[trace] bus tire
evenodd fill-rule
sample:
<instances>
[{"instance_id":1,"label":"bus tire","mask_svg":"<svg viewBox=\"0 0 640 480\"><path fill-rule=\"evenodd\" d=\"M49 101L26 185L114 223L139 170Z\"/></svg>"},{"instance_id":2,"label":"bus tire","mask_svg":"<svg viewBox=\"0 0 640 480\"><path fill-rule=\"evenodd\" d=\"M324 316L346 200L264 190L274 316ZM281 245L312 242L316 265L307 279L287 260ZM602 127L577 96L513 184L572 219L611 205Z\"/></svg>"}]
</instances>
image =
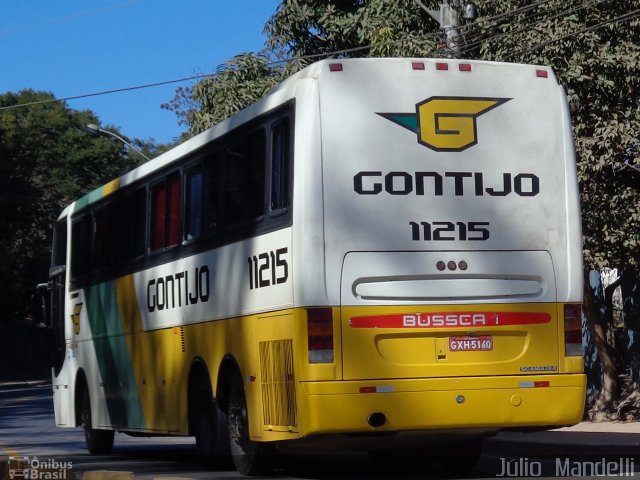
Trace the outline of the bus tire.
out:
<instances>
[{"instance_id":1,"label":"bus tire","mask_svg":"<svg viewBox=\"0 0 640 480\"><path fill-rule=\"evenodd\" d=\"M228 429L227 418L218 405L212 398L211 393L204 389L200 391L196 400L196 412L194 424L194 430L199 457L202 464L206 467L211 469L216 468L223 468L230 465L230 457L229 444L227 436Z\"/></svg>"},{"instance_id":2,"label":"bus tire","mask_svg":"<svg viewBox=\"0 0 640 480\"><path fill-rule=\"evenodd\" d=\"M86 449L92 454L107 454L112 452L114 441L114 431L97 429L92 428L92 422L91 405L89 393L86 388L82 397L80 414L81 424L84 430Z\"/></svg>"},{"instance_id":3,"label":"bus tire","mask_svg":"<svg viewBox=\"0 0 640 480\"><path fill-rule=\"evenodd\" d=\"M237 471L242 475L247 476L269 474L273 469L273 457L275 450L272 443L254 442L250 440L249 433L247 407L243 384L237 377L232 384L229 396L228 421L229 427L229 443L232 459Z\"/></svg>"}]
</instances>

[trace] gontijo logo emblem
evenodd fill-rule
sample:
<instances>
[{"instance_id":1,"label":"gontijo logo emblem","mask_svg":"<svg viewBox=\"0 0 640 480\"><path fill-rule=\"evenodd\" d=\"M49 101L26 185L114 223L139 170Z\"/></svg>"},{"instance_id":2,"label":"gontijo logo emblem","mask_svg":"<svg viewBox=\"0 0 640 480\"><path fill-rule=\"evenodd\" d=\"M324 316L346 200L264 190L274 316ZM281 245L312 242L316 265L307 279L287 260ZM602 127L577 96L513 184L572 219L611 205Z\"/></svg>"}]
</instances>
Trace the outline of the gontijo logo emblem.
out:
<instances>
[{"instance_id":1,"label":"gontijo logo emblem","mask_svg":"<svg viewBox=\"0 0 640 480\"><path fill-rule=\"evenodd\" d=\"M477 118L495 108L507 102L510 98L447 97L443 96L434 96L416 104L416 113L377 113L381 116L417 134L419 143L435 151L457 152L462 151L478 143L477 132Z\"/></svg>"}]
</instances>

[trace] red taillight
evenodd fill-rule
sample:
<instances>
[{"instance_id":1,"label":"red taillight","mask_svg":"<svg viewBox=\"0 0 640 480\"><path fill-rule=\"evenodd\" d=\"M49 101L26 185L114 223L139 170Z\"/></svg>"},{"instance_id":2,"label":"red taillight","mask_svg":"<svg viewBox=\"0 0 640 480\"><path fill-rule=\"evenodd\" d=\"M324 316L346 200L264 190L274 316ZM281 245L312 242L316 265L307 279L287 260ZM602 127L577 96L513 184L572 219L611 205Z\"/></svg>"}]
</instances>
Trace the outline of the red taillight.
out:
<instances>
[{"instance_id":1,"label":"red taillight","mask_svg":"<svg viewBox=\"0 0 640 480\"><path fill-rule=\"evenodd\" d=\"M582 339L582 325L581 304L564 304L564 326L565 348L565 356L583 356Z\"/></svg>"},{"instance_id":2,"label":"red taillight","mask_svg":"<svg viewBox=\"0 0 640 480\"><path fill-rule=\"evenodd\" d=\"M307 310L308 351L309 359L309 363L332 363L334 360L333 335L333 317L331 308L312 308Z\"/></svg>"}]
</instances>

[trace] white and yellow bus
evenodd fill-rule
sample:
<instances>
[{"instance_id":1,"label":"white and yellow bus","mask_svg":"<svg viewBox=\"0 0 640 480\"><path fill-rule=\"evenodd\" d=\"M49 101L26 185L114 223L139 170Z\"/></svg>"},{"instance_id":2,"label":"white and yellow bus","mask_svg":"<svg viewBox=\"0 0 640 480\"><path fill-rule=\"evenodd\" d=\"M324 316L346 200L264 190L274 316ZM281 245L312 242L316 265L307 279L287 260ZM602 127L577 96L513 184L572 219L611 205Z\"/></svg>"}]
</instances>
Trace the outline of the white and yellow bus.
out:
<instances>
[{"instance_id":1,"label":"white and yellow bus","mask_svg":"<svg viewBox=\"0 0 640 480\"><path fill-rule=\"evenodd\" d=\"M231 454L240 473L252 474L267 470L276 445L342 440L366 449L421 448L426 452L454 439L473 449L475 439L504 428L566 426L582 419L585 389L581 340L580 304L582 297L581 233L575 160L566 98L551 68L475 61L416 59L351 59L321 61L292 76L254 105L66 207L55 226L50 284L52 325L56 344L53 384L56 423L62 427L84 426L89 451L109 452L116 431L133 434L194 435L202 458L212 464Z\"/></svg>"}]
</instances>

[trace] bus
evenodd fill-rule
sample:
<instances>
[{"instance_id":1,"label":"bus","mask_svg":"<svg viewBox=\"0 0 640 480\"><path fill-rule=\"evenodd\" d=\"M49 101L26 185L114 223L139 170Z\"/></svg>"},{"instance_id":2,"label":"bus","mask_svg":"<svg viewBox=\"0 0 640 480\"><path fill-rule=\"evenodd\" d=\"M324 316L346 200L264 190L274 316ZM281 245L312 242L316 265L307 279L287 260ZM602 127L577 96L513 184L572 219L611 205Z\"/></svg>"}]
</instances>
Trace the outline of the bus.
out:
<instances>
[{"instance_id":1,"label":"bus","mask_svg":"<svg viewBox=\"0 0 640 480\"><path fill-rule=\"evenodd\" d=\"M53 390L56 424L61 427L83 427L89 452L110 452L115 434L195 436L200 458L212 467L232 458L237 471L248 476L270 470L274 453L288 446L338 445L383 454L393 451L455 452L455 464L477 457L482 438L506 428L545 428L575 424L582 418L585 395L581 338L582 265L581 230L575 157L566 95L549 67L452 59L369 58L318 61L290 77L259 101L208 130L68 205L55 224L49 284L51 323L54 337Z\"/></svg>"}]
</instances>

